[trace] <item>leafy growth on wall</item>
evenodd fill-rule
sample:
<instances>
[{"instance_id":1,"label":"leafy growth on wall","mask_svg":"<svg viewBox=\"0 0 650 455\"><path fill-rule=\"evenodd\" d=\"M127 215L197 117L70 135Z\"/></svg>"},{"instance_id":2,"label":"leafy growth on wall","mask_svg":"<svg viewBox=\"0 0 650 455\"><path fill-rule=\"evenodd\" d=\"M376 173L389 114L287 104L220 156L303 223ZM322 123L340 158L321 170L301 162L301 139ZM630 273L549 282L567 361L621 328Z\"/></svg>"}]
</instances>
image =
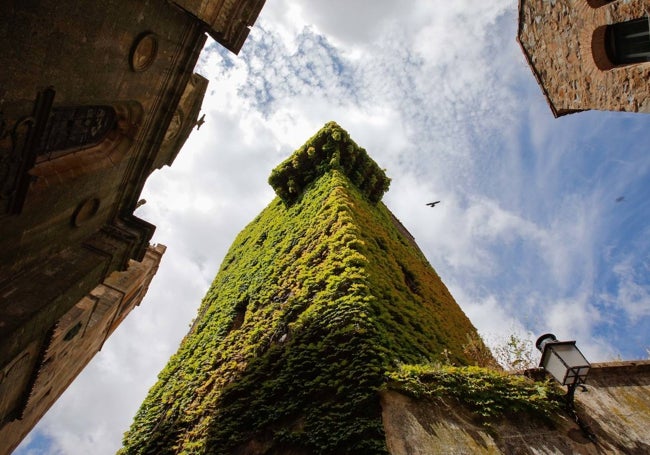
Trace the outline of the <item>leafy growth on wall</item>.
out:
<instances>
[{"instance_id":1,"label":"leafy growth on wall","mask_svg":"<svg viewBox=\"0 0 650 455\"><path fill-rule=\"evenodd\" d=\"M398 364L441 360L443 353L457 364L469 364L461 345L475 330L403 227L377 198L357 184L337 165L329 168L309 182L303 177L301 194L290 205L278 197L238 235L200 307L196 321L144 401L124 439L122 454L224 453L386 454L378 391L386 379L386 372L396 369ZM328 144L327 134L343 131L328 124L312 141ZM299 150L308 150L316 145L309 143Z\"/></svg>"},{"instance_id":2,"label":"leafy growth on wall","mask_svg":"<svg viewBox=\"0 0 650 455\"><path fill-rule=\"evenodd\" d=\"M303 146L294 152L294 154L275 168L269 178L269 183L284 202L288 204L294 203L306 187L317 178L333 169L338 169L372 202L378 202L389 188L390 180L385 173L367 153L365 149L360 147L350 139L349 134L334 122L329 122Z\"/></svg>"},{"instance_id":3,"label":"leafy growth on wall","mask_svg":"<svg viewBox=\"0 0 650 455\"><path fill-rule=\"evenodd\" d=\"M389 373L390 382L388 387L419 399L453 398L477 414L485 424L496 418L519 413L549 419L560 411L563 400L562 391L549 380L543 381L534 381L523 376L510 374L492 369L473 366L458 367L429 364L402 365L399 370Z\"/></svg>"}]
</instances>

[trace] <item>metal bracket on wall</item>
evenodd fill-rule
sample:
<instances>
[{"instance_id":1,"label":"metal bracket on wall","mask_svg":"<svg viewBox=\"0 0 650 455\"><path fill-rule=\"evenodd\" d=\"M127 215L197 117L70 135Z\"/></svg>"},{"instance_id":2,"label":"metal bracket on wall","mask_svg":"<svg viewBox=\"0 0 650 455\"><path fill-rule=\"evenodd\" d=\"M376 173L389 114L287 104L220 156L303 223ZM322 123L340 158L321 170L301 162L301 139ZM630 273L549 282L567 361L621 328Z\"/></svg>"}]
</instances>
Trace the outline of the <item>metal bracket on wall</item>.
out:
<instances>
[{"instance_id":1,"label":"metal bracket on wall","mask_svg":"<svg viewBox=\"0 0 650 455\"><path fill-rule=\"evenodd\" d=\"M6 212L10 214L20 214L32 179L28 172L35 164L37 151L49 117L55 95L55 91L51 86L37 94L32 114L16 121L12 127L8 127L0 110L0 200L6 200Z\"/></svg>"},{"instance_id":2,"label":"metal bracket on wall","mask_svg":"<svg viewBox=\"0 0 650 455\"><path fill-rule=\"evenodd\" d=\"M592 443L596 443L596 438L595 434L591 431L590 427L580 418L574 405L574 399L575 391L577 387L581 387L581 391L587 391L587 389L583 384L574 383L569 385L567 393L565 397L566 403L566 409L569 414L580 428L584 436Z\"/></svg>"}]
</instances>

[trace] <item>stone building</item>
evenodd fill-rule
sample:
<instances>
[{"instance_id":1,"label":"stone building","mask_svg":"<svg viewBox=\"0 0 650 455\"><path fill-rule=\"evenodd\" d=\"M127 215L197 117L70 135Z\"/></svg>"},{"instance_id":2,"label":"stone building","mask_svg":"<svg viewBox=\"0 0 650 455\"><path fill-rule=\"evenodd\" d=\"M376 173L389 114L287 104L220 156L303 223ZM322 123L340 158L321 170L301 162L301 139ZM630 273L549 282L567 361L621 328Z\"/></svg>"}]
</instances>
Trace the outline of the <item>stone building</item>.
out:
<instances>
[{"instance_id":1,"label":"stone building","mask_svg":"<svg viewBox=\"0 0 650 455\"><path fill-rule=\"evenodd\" d=\"M382 170L337 124L329 123L272 173L269 182L279 196L240 233L227 254L186 338L159 376L124 439L123 454L194 453L232 454L378 454L386 451L378 387L385 382L385 372L406 363L446 359L462 365L469 361L461 346L470 338L477 339L475 330L405 228L380 201L390 182Z\"/></svg>"},{"instance_id":2,"label":"stone building","mask_svg":"<svg viewBox=\"0 0 650 455\"><path fill-rule=\"evenodd\" d=\"M208 34L229 50L238 53L265 0L135 0L113 1L10 0L0 2L0 42L4 43L0 59L0 258L0 426L23 416L40 363L46 354L52 330L89 292L116 272L125 270L131 261L143 261L155 226L133 215L146 179L155 170L171 164L196 123L208 81L192 72Z\"/></svg>"},{"instance_id":3,"label":"stone building","mask_svg":"<svg viewBox=\"0 0 650 455\"><path fill-rule=\"evenodd\" d=\"M4 412L16 408L14 400L22 400L20 417L0 425L0 454L10 454L102 347L104 343L134 307L140 304L157 269L166 248L162 245L156 245L148 248L141 262L131 260L126 271L111 273L104 281L85 296L60 318L49 332L41 353L37 352L39 342L33 342L25 354L3 369L0 385L0 409ZM40 360L31 372L24 369L30 358L41 356ZM28 394L22 393L22 385L26 377L30 381Z\"/></svg>"},{"instance_id":4,"label":"stone building","mask_svg":"<svg viewBox=\"0 0 650 455\"><path fill-rule=\"evenodd\" d=\"M637 112L650 112L650 39L649 22L650 0L519 0L519 16L518 41L555 117L591 109Z\"/></svg>"}]
</instances>

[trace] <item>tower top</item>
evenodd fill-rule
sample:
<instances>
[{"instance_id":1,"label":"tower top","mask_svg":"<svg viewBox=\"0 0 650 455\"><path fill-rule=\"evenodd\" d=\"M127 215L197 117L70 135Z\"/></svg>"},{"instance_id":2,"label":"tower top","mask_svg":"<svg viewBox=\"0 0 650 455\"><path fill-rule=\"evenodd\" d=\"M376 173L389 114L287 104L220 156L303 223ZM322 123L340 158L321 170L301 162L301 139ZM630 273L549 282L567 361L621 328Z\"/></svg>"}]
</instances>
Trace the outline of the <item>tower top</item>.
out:
<instances>
[{"instance_id":1,"label":"tower top","mask_svg":"<svg viewBox=\"0 0 650 455\"><path fill-rule=\"evenodd\" d=\"M384 194L389 188L390 180L379 166L368 154L365 149L357 145L350 137L348 133L335 122L330 121L302 146L273 170L268 180L278 196L288 205L293 204L303 192L308 185L330 170L336 168L346 175L355 186L373 203L379 202Z\"/></svg>"}]
</instances>

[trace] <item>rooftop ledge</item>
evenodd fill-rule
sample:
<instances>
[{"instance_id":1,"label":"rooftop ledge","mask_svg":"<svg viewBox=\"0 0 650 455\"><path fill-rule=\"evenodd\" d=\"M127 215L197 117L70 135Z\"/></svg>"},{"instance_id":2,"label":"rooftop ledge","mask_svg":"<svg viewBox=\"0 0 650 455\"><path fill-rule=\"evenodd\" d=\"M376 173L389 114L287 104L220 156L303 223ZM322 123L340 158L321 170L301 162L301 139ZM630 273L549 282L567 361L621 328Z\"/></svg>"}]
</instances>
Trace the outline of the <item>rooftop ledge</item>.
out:
<instances>
[{"instance_id":1,"label":"rooftop ledge","mask_svg":"<svg viewBox=\"0 0 650 455\"><path fill-rule=\"evenodd\" d=\"M309 184L333 169L337 169L347 176L350 180L371 202L376 203L380 201L383 195L389 188L390 180L385 173L367 153L365 149L361 148L352 140L347 132L334 122L329 122L301 147L272 171L268 181L280 198L289 205L295 202Z\"/></svg>"}]
</instances>

